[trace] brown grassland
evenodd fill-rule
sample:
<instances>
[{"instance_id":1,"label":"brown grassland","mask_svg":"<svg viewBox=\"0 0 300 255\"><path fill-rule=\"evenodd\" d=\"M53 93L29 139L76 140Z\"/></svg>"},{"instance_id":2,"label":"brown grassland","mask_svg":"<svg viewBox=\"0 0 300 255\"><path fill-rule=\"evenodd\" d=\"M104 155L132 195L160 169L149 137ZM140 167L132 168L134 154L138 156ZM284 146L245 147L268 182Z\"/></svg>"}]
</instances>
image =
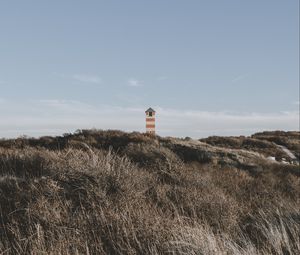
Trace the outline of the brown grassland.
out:
<instances>
[{"instance_id":1,"label":"brown grassland","mask_svg":"<svg viewBox=\"0 0 300 255\"><path fill-rule=\"evenodd\" d=\"M299 153L299 132L283 133L261 133L248 138L212 138L199 141L187 139L153 137L138 133L126 133L119 131L82 130L72 134L66 134L60 137L22 138L7 140L0 140L0 254L164 254L240 254L244 255L267 254L300 254L300 170L298 165L288 164L267 160L266 155L282 156L273 142L278 142L290 148L295 154Z\"/></svg>"}]
</instances>

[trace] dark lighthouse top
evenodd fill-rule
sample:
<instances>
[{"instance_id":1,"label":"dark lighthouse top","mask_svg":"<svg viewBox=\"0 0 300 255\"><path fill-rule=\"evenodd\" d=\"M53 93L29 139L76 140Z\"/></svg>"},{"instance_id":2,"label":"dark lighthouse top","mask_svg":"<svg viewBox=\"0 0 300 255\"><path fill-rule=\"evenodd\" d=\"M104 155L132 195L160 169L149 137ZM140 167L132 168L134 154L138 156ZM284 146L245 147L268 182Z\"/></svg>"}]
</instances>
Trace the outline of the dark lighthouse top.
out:
<instances>
[{"instance_id":1,"label":"dark lighthouse top","mask_svg":"<svg viewBox=\"0 0 300 255\"><path fill-rule=\"evenodd\" d=\"M149 109L144 112L148 113L151 112L155 112L155 110L154 110L150 107Z\"/></svg>"}]
</instances>

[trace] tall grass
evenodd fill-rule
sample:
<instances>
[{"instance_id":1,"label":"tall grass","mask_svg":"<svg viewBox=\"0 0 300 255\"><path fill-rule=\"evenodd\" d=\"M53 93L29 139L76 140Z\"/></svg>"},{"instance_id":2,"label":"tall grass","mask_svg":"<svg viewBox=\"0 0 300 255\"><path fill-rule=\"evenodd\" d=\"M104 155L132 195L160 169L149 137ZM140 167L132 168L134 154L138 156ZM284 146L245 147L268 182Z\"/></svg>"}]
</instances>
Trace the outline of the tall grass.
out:
<instances>
[{"instance_id":1,"label":"tall grass","mask_svg":"<svg viewBox=\"0 0 300 255\"><path fill-rule=\"evenodd\" d=\"M152 141L143 140L139 145L128 143L122 153L118 153L106 146L102 149L96 148L89 144L73 145L60 150L50 150L33 146L0 149L0 254L248 254L300 254L300 183L299 172L291 166L268 164L262 165L263 171L254 175L249 172L235 168L195 162L182 162L178 155L166 148L157 145Z\"/></svg>"}]
</instances>

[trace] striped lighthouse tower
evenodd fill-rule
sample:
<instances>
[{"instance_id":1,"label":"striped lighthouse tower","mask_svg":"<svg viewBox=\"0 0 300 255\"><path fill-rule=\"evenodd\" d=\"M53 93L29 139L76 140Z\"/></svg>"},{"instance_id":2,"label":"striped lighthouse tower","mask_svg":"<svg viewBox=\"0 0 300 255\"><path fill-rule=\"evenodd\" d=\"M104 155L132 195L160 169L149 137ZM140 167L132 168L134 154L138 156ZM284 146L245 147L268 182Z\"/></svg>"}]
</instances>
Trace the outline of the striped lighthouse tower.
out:
<instances>
[{"instance_id":1,"label":"striped lighthouse tower","mask_svg":"<svg viewBox=\"0 0 300 255\"><path fill-rule=\"evenodd\" d=\"M146 115L146 133L150 134L155 135L155 111L151 108L149 108L149 109L145 111Z\"/></svg>"}]
</instances>

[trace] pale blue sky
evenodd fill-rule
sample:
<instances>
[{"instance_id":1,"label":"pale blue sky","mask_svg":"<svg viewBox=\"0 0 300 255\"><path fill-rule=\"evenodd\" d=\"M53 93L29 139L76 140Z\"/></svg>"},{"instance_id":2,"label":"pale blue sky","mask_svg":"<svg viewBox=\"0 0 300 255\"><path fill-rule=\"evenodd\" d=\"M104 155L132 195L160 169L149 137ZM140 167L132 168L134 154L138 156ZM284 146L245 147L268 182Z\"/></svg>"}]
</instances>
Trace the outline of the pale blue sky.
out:
<instances>
[{"instance_id":1,"label":"pale blue sky","mask_svg":"<svg viewBox=\"0 0 300 255\"><path fill-rule=\"evenodd\" d=\"M267 129L299 129L299 5L298 0L158 0L112 0L108 1L94 0L26 0L2 0L0 7L0 137L10 137L25 134L36 136L69 132L82 128L116 129L144 131L144 110L149 106L158 109L158 134L165 135L202 137L209 135L231 135L248 134Z\"/></svg>"}]
</instances>

